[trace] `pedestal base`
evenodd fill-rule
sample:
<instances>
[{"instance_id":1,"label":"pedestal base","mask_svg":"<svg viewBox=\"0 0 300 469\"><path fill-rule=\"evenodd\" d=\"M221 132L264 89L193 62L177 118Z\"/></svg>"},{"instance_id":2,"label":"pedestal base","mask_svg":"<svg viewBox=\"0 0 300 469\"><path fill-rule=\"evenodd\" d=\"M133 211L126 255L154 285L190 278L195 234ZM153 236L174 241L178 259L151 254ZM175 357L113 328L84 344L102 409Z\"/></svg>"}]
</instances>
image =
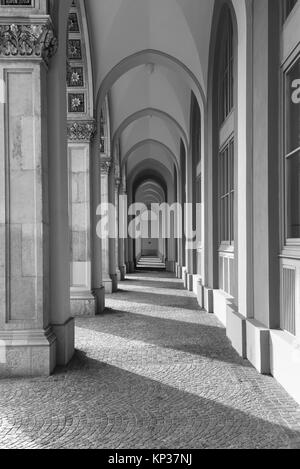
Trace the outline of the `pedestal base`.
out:
<instances>
[{"instance_id":1,"label":"pedestal base","mask_svg":"<svg viewBox=\"0 0 300 469\"><path fill-rule=\"evenodd\" d=\"M182 278L184 286L184 288L187 288L187 269L186 267L182 267Z\"/></svg>"},{"instance_id":2,"label":"pedestal base","mask_svg":"<svg viewBox=\"0 0 300 469\"><path fill-rule=\"evenodd\" d=\"M279 330L271 330L269 339L270 351L270 367L271 373L295 400L300 404L300 388L299 384L300 368L300 341L286 332Z\"/></svg>"},{"instance_id":3,"label":"pedestal base","mask_svg":"<svg viewBox=\"0 0 300 469\"><path fill-rule=\"evenodd\" d=\"M204 307L204 295L202 281L201 279L198 279L197 286L197 297L198 303L201 309L205 308Z\"/></svg>"},{"instance_id":4,"label":"pedestal base","mask_svg":"<svg viewBox=\"0 0 300 469\"><path fill-rule=\"evenodd\" d=\"M106 278L102 280L103 285L105 292L105 294L112 294L113 292L113 284L112 279L111 279Z\"/></svg>"},{"instance_id":5,"label":"pedestal base","mask_svg":"<svg viewBox=\"0 0 300 469\"><path fill-rule=\"evenodd\" d=\"M194 278L193 274L191 274L187 273L187 279L186 284L187 282L186 289L187 287L188 291L191 291L192 293L193 289L194 282Z\"/></svg>"},{"instance_id":6,"label":"pedestal base","mask_svg":"<svg viewBox=\"0 0 300 469\"><path fill-rule=\"evenodd\" d=\"M99 315L103 313L105 308L105 287L103 286L99 288L93 290L95 296L96 302L96 315Z\"/></svg>"},{"instance_id":7,"label":"pedestal base","mask_svg":"<svg viewBox=\"0 0 300 469\"><path fill-rule=\"evenodd\" d=\"M121 279L119 280L123 281L125 280L127 271L126 272L127 268L126 270L126 265L122 265L124 266L120 266L120 269Z\"/></svg>"},{"instance_id":8,"label":"pedestal base","mask_svg":"<svg viewBox=\"0 0 300 469\"><path fill-rule=\"evenodd\" d=\"M166 263L166 271L168 272L175 273L175 261L169 260L167 260Z\"/></svg>"},{"instance_id":9,"label":"pedestal base","mask_svg":"<svg viewBox=\"0 0 300 469\"><path fill-rule=\"evenodd\" d=\"M112 293L116 293L118 290L118 277L117 273L115 274L111 274L112 286Z\"/></svg>"},{"instance_id":10,"label":"pedestal base","mask_svg":"<svg viewBox=\"0 0 300 469\"><path fill-rule=\"evenodd\" d=\"M52 328L57 340L56 343L56 364L63 366L67 365L72 358L74 353L75 337L75 322L73 318L71 318L61 325L52 325Z\"/></svg>"},{"instance_id":11,"label":"pedestal base","mask_svg":"<svg viewBox=\"0 0 300 469\"><path fill-rule=\"evenodd\" d=\"M128 262L128 272L130 273L134 273L135 271L135 265L133 261L129 261L131 262Z\"/></svg>"},{"instance_id":12,"label":"pedestal base","mask_svg":"<svg viewBox=\"0 0 300 469\"><path fill-rule=\"evenodd\" d=\"M247 352L247 358L258 371L263 374L270 374L270 330L266 328L255 320L246 320L246 330Z\"/></svg>"},{"instance_id":13,"label":"pedestal base","mask_svg":"<svg viewBox=\"0 0 300 469\"><path fill-rule=\"evenodd\" d=\"M17 376L22 377L28 377L49 376L53 371L56 365L57 340L51 328L45 330L38 330L18 331L0 332L0 376L3 377Z\"/></svg>"},{"instance_id":14,"label":"pedestal base","mask_svg":"<svg viewBox=\"0 0 300 469\"><path fill-rule=\"evenodd\" d=\"M116 272L117 278L117 282L120 282L121 280L121 272L118 268Z\"/></svg>"},{"instance_id":15,"label":"pedestal base","mask_svg":"<svg viewBox=\"0 0 300 469\"><path fill-rule=\"evenodd\" d=\"M96 298L89 292L71 292L70 304L72 317L87 317L96 315Z\"/></svg>"},{"instance_id":16,"label":"pedestal base","mask_svg":"<svg viewBox=\"0 0 300 469\"><path fill-rule=\"evenodd\" d=\"M227 327L227 307L232 301L232 297L230 297L225 293L219 289L215 289L214 291L213 289L213 312L215 315L224 326L226 329Z\"/></svg>"},{"instance_id":17,"label":"pedestal base","mask_svg":"<svg viewBox=\"0 0 300 469\"><path fill-rule=\"evenodd\" d=\"M246 319L238 313L237 307L233 304L229 303L227 307L226 332L227 336L231 342L232 346L238 353L241 357L245 359L247 354L246 351Z\"/></svg>"},{"instance_id":18,"label":"pedestal base","mask_svg":"<svg viewBox=\"0 0 300 469\"><path fill-rule=\"evenodd\" d=\"M209 313L213 313L214 311L214 304L213 289L207 287L203 287L203 297L204 309Z\"/></svg>"}]
</instances>

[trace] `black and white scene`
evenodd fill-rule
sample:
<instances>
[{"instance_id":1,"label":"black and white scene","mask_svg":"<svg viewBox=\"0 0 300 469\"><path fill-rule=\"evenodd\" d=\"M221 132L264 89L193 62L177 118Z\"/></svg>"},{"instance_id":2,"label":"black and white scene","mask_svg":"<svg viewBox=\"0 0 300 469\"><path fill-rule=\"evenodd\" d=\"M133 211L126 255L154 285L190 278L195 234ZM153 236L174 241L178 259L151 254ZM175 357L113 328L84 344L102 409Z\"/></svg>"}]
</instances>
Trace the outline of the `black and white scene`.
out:
<instances>
[{"instance_id":1,"label":"black and white scene","mask_svg":"<svg viewBox=\"0 0 300 469\"><path fill-rule=\"evenodd\" d=\"M279 450L300 449L300 0L0 0L0 450L100 450L98 463L104 466L148 467L174 464L182 468L199 467L198 450Z\"/></svg>"}]
</instances>

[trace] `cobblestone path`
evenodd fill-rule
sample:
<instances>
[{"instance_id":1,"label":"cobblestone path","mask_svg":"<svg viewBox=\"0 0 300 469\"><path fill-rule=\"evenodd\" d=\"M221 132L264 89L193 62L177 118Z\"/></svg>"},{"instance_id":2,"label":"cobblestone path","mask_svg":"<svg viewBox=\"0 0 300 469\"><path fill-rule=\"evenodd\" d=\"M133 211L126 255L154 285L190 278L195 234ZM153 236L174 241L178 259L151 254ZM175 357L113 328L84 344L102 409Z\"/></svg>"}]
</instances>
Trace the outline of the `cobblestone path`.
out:
<instances>
[{"instance_id":1,"label":"cobblestone path","mask_svg":"<svg viewBox=\"0 0 300 469\"><path fill-rule=\"evenodd\" d=\"M185 291L180 282L166 273L146 272L128 276L118 293L107 298L107 312L100 317L76 319L76 355L68 367L58 370L50 378L0 380L0 448L153 448L157 449L204 448L287 448L300 442L300 409L273 378L261 375L237 355L226 338L224 329L215 317L200 311L193 294Z\"/></svg>"}]
</instances>

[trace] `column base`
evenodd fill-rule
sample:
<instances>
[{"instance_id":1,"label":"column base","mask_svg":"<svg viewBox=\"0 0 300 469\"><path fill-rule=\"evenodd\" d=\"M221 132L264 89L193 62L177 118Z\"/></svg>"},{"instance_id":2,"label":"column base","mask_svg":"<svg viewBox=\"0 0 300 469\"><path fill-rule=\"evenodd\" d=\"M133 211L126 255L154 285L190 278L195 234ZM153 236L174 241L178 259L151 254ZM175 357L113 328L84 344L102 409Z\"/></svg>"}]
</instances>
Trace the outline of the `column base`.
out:
<instances>
[{"instance_id":1,"label":"column base","mask_svg":"<svg viewBox=\"0 0 300 469\"><path fill-rule=\"evenodd\" d=\"M182 269L182 278L184 286L184 288L187 288L187 268L183 266Z\"/></svg>"},{"instance_id":2,"label":"column base","mask_svg":"<svg viewBox=\"0 0 300 469\"><path fill-rule=\"evenodd\" d=\"M212 311L219 320L225 327L226 329L227 325L227 307L230 301L231 304L232 298L227 295L222 291L218 289L214 289L216 290L213 290L213 311Z\"/></svg>"},{"instance_id":3,"label":"column base","mask_svg":"<svg viewBox=\"0 0 300 469\"><path fill-rule=\"evenodd\" d=\"M186 286L187 290L192 292L193 290L193 283L194 281L193 276L194 278L193 274L191 274L187 273L187 277L186 284L187 284Z\"/></svg>"},{"instance_id":4,"label":"column base","mask_svg":"<svg viewBox=\"0 0 300 469\"><path fill-rule=\"evenodd\" d=\"M130 273L134 273L135 271L135 263L133 261L129 261L131 262L128 262L128 272Z\"/></svg>"},{"instance_id":5,"label":"column base","mask_svg":"<svg viewBox=\"0 0 300 469\"><path fill-rule=\"evenodd\" d=\"M204 293L203 289L202 280L201 278L198 278L197 287L197 297L198 303L201 309L204 309Z\"/></svg>"},{"instance_id":6,"label":"column base","mask_svg":"<svg viewBox=\"0 0 300 469\"><path fill-rule=\"evenodd\" d=\"M262 374L270 374L271 369L270 364L270 330L259 323L255 320L246 320L246 330L247 352L247 358L258 371Z\"/></svg>"},{"instance_id":7,"label":"column base","mask_svg":"<svg viewBox=\"0 0 300 469\"><path fill-rule=\"evenodd\" d=\"M120 271L121 279L119 280L123 281L125 280L127 271L126 266L127 265L122 265L124 266L120 266Z\"/></svg>"},{"instance_id":8,"label":"column base","mask_svg":"<svg viewBox=\"0 0 300 469\"><path fill-rule=\"evenodd\" d=\"M166 271L168 272L175 273L175 261L171 260L167 260L166 263Z\"/></svg>"},{"instance_id":9,"label":"column base","mask_svg":"<svg viewBox=\"0 0 300 469\"><path fill-rule=\"evenodd\" d=\"M116 272L117 278L117 282L120 282L121 280L121 273L120 269L117 269Z\"/></svg>"},{"instance_id":10,"label":"column base","mask_svg":"<svg viewBox=\"0 0 300 469\"><path fill-rule=\"evenodd\" d=\"M89 291L83 292L71 292L71 296L70 300L71 312L72 317L87 317L96 315L96 299Z\"/></svg>"},{"instance_id":11,"label":"column base","mask_svg":"<svg viewBox=\"0 0 300 469\"><path fill-rule=\"evenodd\" d=\"M203 286L203 298L204 308L208 313L212 314L214 311L214 302L213 289Z\"/></svg>"},{"instance_id":12,"label":"column base","mask_svg":"<svg viewBox=\"0 0 300 469\"><path fill-rule=\"evenodd\" d=\"M102 281L105 292L105 294L112 294L113 292L113 282L111 278L109 278L105 277Z\"/></svg>"},{"instance_id":13,"label":"column base","mask_svg":"<svg viewBox=\"0 0 300 469\"><path fill-rule=\"evenodd\" d=\"M112 283L112 293L116 293L118 290L118 279L117 272L116 274L112 274L110 275Z\"/></svg>"},{"instance_id":14,"label":"column base","mask_svg":"<svg viewBox=\"0 0 300 469\"><path fill-rule=\"evenodd\" d=\"M57 340L56 344L56 364L62 366L67 365L72 358L74 353L75 337L75 322L73 318L71 318L61 325L52 325L52 328Z\"/></svg>"},{"instance_id":15,"label":"column base","mask_svg":"<svg viewBox=\"0 0 300 469\"><path fill-rule=\"evenodd\" d=\"M296 401L296 402L300 404L300 388L299 384L300 368L300 341L286 332L279 330L271 330L269 342L270 344L270 370L272 375L286 390Z\"/></svg>"},{"instance_id":16,"label":"column base","mask_svg":"<svg viewBox=\"0 0 300 469\"><path fill-rule=\"evenodd\" d=\"M103 313L105 309L105 287L103 286L99 288L93 290L95 296L96 302L96 315L99 315Z\"/></svg>"},{"instance_id":17,"label":"column base","mask_svg":"<svg viewBox=\"0 0 300 469\"><path fill-rule=\"evenodd\" d=\"M233 347L244 360L247 356L246 347L246 318L239 314L237 308L234 304L229 302L227 306L227 316L226 323L227 325L226 330L226 334L231 343Z\"/></svg>"},{"instance_id":18,"label":"column base","mask_svg":"<svg viewBox=\"0 0 300 469\"><path fill-rule=\"evenodd\" d=\"M57 345L57 341L55 335L50 327L46 330L10 331L4 332L0 332L0 376L3 377L17 376L22 377L30 377L49 376L53 371L56 365Z\"/></svg>"},{"instance_id":19,"label":"column base","mask_svg":"<svg viewBox=\"0 0 300 469\"><path fill-rule=\"evenodd\" d=\"M200 280L201 282L201 278L200 275L196 274L193 275L192 286L192 290L197 297L198 293L198 286Z\"/></svg>"}]
</instances>

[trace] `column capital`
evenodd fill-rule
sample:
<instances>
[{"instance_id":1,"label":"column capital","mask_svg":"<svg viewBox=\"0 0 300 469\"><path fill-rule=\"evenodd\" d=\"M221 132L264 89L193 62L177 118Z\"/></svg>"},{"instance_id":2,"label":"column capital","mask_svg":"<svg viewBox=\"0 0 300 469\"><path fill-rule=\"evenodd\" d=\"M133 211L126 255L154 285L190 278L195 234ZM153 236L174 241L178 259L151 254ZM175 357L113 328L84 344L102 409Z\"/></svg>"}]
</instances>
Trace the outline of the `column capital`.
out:
<instances>
[{"instance_id":1,"label":"column capital","mask_svg":"<svg viewBox=\"0 0 300 469\"><path fill-rule=\"evenodd\" d=\"M67 134L69 142L81 142L79 143L85 142L90 143L94 136L96 131L96 124L94 120L89 120L87 121L68 121L67 126Z\"/></svg>"},{"instance_id":2,"label":"column capital","mask_svg":"<svg viewBox=\"0 0 300 469\"><path fill-rule=\"evenodd\" d=\"M112 163L110 158L106 157L101 157L100 160L100 165L101 175L105 175L108 176Z\"/></svg>"},{"instance_id":3,"label":"column capital","mask_svg":"<svg viewBox=\"0 0 300 469\"><path fill-rule=\"evenodd\" d=\"M120 195L127 195L127 191L126 186L124 183L121 183L120 188Z\"/></svg>"},{"instance_id":4,"label":"column capital","mask_svg":"<svg viewBox=\"0 0 300 469\"><path fill-rule=\"evenodd\" d=\"M48 16L43 16L38 18L34 18L1 17L0 22L0 58L18 59L22 59L26 58L30 59L43 59L47 64L51 57L56 53L58 44L54 31L52 23Z\"/></svg>"}]
</instances>

